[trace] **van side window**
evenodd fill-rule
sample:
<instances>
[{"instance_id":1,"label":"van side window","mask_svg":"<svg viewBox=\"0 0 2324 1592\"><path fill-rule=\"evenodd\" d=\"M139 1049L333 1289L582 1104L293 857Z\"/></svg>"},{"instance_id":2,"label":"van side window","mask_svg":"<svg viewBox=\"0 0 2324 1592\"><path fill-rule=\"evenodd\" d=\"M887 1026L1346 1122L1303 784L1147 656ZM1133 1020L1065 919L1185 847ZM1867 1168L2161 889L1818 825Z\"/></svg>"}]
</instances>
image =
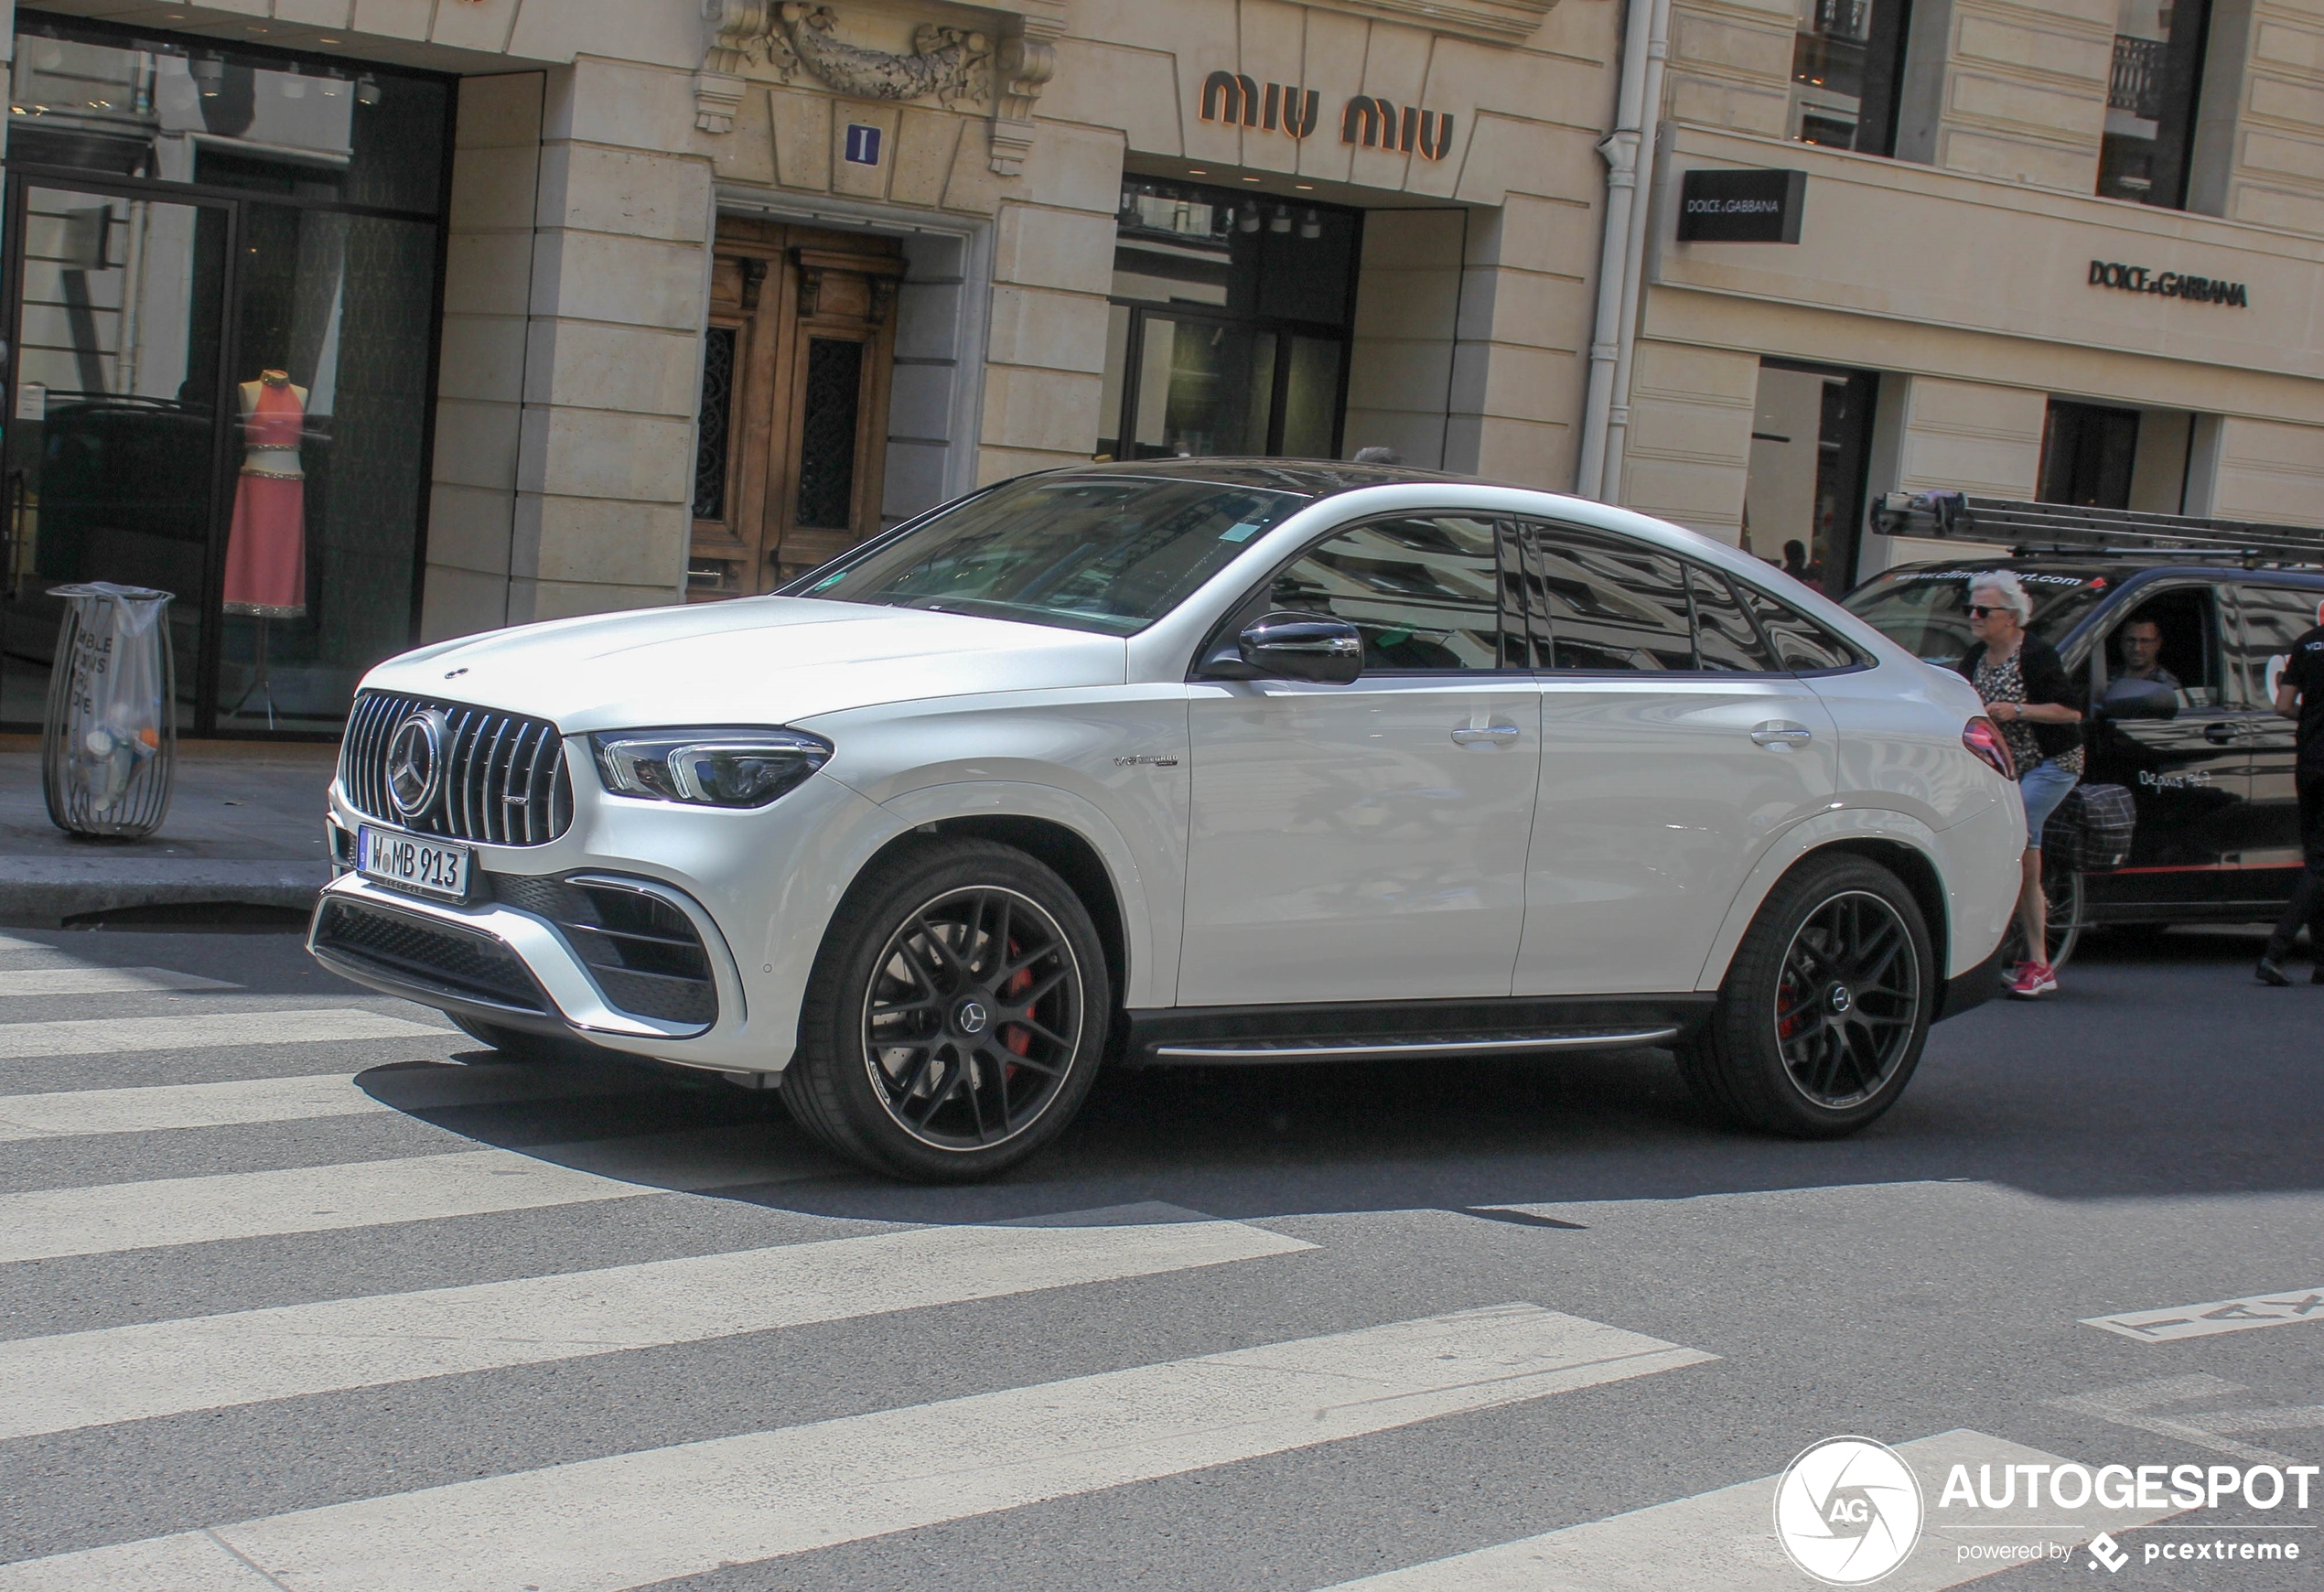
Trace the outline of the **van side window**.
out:
<instances>
[{"instance_id":1,"label":"van side window","mask_svg":"<svg viewBox=\"0 0 2324 1592\"><path fill-rule=\"evenodd\" d=\"M2245 585L2236 587L2243 642L2239 648L2244 705L2256 708L2272 706L2276 681L2296 640L2324 621L2324 589Z\"/></svg>"},{"instance_id":2,"label":"van side window","mask_svg":"<svg viewBox=\"0 0 2324 1592\"><path fill-rule=\"evenodd\" d=\"M2138 600L2107 635L2105 645L2109 681L2142 672L2176 690L2182 707L2218 708L2227 701L2221 681L2219 609L2214 591L2209 586L2181 586Z\"/></svg>"}]
</instances>

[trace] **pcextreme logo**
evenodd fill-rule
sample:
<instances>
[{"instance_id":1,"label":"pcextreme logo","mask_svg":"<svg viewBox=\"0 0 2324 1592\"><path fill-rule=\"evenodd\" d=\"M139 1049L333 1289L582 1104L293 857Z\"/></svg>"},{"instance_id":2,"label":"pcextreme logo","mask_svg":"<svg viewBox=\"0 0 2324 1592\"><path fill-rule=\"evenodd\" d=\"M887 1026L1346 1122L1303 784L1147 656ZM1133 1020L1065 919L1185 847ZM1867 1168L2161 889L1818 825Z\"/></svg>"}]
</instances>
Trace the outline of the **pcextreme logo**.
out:
<instances>
[{"instance_id":1,"label":"pcextreme logo","mask_svg":"<svg viewBox=\"0 0 2324 1592\"><path fill-rule=\"evenodd\" d=\"M1918 1479L1909 1464L1890 1447L1867 1437L1839 1436L1815 1444L1795 1458L1781 1478L1775 1497L1775 1528L1779 1541L1797 1567L1827 1586L1855 1587L1877 1581L1901 1565L1918 1543L1923 1521L1923 1501Z\"/></svg>"}]
</instances>

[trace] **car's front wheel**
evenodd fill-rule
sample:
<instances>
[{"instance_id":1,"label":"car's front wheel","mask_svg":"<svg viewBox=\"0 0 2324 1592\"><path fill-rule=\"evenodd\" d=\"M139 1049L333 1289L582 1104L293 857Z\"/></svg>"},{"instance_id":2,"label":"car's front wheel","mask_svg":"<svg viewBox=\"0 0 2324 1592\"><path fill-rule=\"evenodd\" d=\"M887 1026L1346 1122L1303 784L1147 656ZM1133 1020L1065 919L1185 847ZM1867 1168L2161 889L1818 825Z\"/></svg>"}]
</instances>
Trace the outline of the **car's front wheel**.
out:
<instances>
[{"instance_id":1,"label":"car's front wheel","mask_svg":"<svg viewBox=\"0 0 2324 1592\"><path fill-rule=\"evenodd\" d=\"M1888 1110L1901 1094L1919 1062L1941 991L1941 978L1922 914L1912 896L1891 872L1860 857L1842 855L1807 859L1773 890L1736 952L1711 1022L1679 1054L1691 1090L1723 1113L1752 1126L1794 1137L1831 1137L1858 1130Z\"/></svg>"},{"instance_id":2,"label":"car's front wheel","mask_svg":"<svg viewBox=\"0 0 2324 1592\"><path fill-rule=\"evenodd\" d=\"M802 1007L798 1053L784 1077L782 1098L802 1126L835 1152L888 1174L928 1182L991 1177L1031 1156L1065 1128L1091 1088L1110 1028L1113 996L1103 951L1086 908L1054 871L1016 848L977 839L919 843L881 861L848 892L821 949Z\"/></svg>"}]
</instances>

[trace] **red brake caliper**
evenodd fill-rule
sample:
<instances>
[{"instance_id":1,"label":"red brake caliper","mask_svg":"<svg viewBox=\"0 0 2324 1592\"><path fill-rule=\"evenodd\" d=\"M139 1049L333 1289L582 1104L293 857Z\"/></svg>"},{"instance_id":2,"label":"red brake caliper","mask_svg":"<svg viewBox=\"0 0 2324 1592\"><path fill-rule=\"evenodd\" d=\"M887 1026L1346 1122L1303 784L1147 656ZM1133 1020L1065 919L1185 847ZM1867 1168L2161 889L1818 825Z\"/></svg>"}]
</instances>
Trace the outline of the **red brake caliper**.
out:
<instances>
[{"instance_id":1,"label":"red brake caliper","mask_svg":"<svg viewBox=\"0 0 2324 1592\"><path fill-rule=\"evenodd\" d=\"M1004 1047L1019 1056L1028 1055L1032 1038L1028 1030L1015 1025L1006 1025L998 1036ZM1014 1000L1033 984L1033 974L1028 967L1015 974L1000 987L998 994ZM1017 957L1018 947L1014 941L1008 943L1006 953L1011 961ZM1017 1069L1012 1067L1006 1070L1006 1076L1012 1079Z\"/></svg>"}]
</instances>

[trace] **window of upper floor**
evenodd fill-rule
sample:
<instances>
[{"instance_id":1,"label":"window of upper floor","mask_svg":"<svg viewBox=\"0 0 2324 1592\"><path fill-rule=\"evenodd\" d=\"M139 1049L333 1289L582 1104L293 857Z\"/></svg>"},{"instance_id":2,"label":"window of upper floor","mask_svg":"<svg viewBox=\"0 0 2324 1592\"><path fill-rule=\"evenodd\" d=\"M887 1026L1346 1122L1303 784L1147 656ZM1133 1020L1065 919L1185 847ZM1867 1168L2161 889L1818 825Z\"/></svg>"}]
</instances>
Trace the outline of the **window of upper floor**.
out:
<instances>
[{"instance_id":1,"label":"window of upper floor","mask_svg":"<svg viewBox=\"0 0 2324 1592\"><path fill-rule=\"evenodd\" d=\"M1885 156L1895 154L1899 103L1905 63L1909 0L1795 0L1796 16L1788 126L1791 137L1803 143Z\"/></svg>"},{"instance_id":2,"label":"window of upper floor","mask_svg":"<svg viewBox=\"0 0 2324 1592\"><path fill-rule=\"evenodd\" d=\"M2096 193L2172 210L2186 207L2210 14L2209 0L2119 0Z\"/></svg>"}]
</instances>

